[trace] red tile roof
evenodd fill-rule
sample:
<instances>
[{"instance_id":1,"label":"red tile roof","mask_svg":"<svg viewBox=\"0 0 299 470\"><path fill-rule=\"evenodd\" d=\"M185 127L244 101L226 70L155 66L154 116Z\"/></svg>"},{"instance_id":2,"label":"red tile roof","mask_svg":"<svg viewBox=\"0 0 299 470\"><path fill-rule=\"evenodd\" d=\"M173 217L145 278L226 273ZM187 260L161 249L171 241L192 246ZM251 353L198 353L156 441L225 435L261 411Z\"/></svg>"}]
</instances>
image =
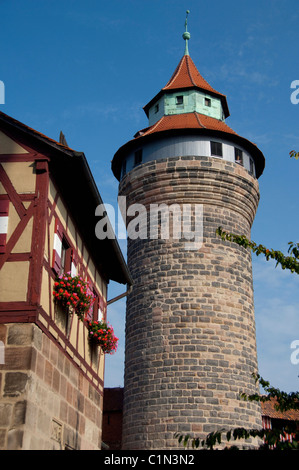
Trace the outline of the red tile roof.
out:
<instances>
[{"instance_id":1,"label":"red tile roof","mask_svg":"<svg viewBox=\"0 0 299 470\"><path fill-rule=\"evenodd\" d=\"M225 117L229 117L229 112L227 103L226 96L220 93L213 88L209 84L201 75L198 71L193 61L189 55L184 55L180 61L172 76L166 85L162 89L144 108L147 115L149 109L152 105L160 96L162 94L168 91L172 91L181 89L196 88L207 92L215 96L218 96L221 100L225 116Z\"/></svg>"},{"instance_id":2,"label":"red tile roof","mask_svg":"<svg viewBox=\"0 0 299 470\"><path fill-rule=\"evenodd\" d=\"M99 249L99 241L91 229L94 225L94 208L103 203L86 158L83 152L76 152L66 145L52 139L0 111L0 130L6 133L22 145L22 141L35 150L37 148L36 156L43 155L49 157L50 173L54 176L55 182L73 215L74 222L80 227L81 235L88 249L94 254L94 261L98 268L107 278L123 284L132 284L132 280L116 238L101 240L102 247ZM80 206L83 210L77 210Z\"/></svg>"},{"instance_id":3,"label":"red tile roof","mask_svg":"<svg viewBox=\"0 0 299 470\"><path fill-rule=\"evenodd\" d=\"M57 148L62 148L60 149L68 151L66 150L75 151L67 145L64 145L64 144L53 139L34 129L9 116L4 113L0 111L0 120L2 120L8 122L18 128L21 129L35 137L40 138L46 142L50 144L54 144Z\"/></svg>"},{"instance_id":4,"label":"red tile roof","mask_svg":"<svg viewBox=\"0 0 299 470\"><path fill-rule=\"evenodd\" d=\"M122 160L128 151L136 147L144 138L144 142L164 136L175 133L182 134L192 130L196 133L204 135L212 135L227 138L227 133L230 139L247 149L255 161L257 178L263 173L265 162L264 156L255 144L240 136L229 127L225 122L197 112L171 115L165 115L151 126L141 130L136 133L133 139L128 142L118 149L112 160L112 170L117 179L120 180ZM210 86L208 82L201 76L189 55L184 55L180 61L171 78L165 86L160 91L143 109L148 117L150 108L165 94L182 90L195 89L203 91L220 99L225 117L229 117L229 113L226 96L220 93Z\"/></svg>"},{"instance_id":5,"label":"red tile roof","mask_svg":"<svg viewBox=\"0 0 299 470\"><path fill-rule=\"evenodd\" d=\"M278 411L275 406L277 404L277 400L272 398L270 401L261 402L262 415L267 416L274 419L295 420L299 420L299 410L294 410L294 409L282 412L283 411Z\"/></svg>"},{"instance_id":6,"label":"red tile roof","mask_svg":"<svg viewBox=\"0 0 299 470\"><path fill-rule=\"evenodd\" d=\"M206 115L195 112L191 113L187 113L172 115L163 116L159 121L152 126L145 129L139 132L136 136L139 137L148 135L169 130L180 129L206 129L215 130L237 135L226 123L217 119L210 117Z\"/></svg>"},{"instance_id":7,"label":"red tile roof","mask_svg":"<svg viewBox=\"0 0 299 470\"><path fill-rule=\"evenodd\" d=\"M120 179L121 166L121 162L124 154L128 152L130 148L140 145L139 141L143 140L146 141L160 137L175 133L183 133L194 130L195 133L199 133L203 135L213 135L224 138L230 136L231 140L238 143L246 149L251 154L254 159L256 167L256 174L258 178L262 173L264 168L265 162L264 156L255 144L240 136L228 126L225 122L197 112L187 113L164 116L154 124L137 132L132 140L129 141L117 150L112 161L112 170L117 179Z\"/></svg>"},{"instance_id":8,"label":"red tile roof","mask_svg":"<svg viewBox=\"0 0 299 470\"><path fill-rule=\"evenodd\" d=\"M166 90L182 88L197 87L219 95L224 96L210 86L208 82L201 76L196 67L193 61L189 55L184 55L179 63L172 76L168 82L162 90Z\"/></svg>"}]
</instances>

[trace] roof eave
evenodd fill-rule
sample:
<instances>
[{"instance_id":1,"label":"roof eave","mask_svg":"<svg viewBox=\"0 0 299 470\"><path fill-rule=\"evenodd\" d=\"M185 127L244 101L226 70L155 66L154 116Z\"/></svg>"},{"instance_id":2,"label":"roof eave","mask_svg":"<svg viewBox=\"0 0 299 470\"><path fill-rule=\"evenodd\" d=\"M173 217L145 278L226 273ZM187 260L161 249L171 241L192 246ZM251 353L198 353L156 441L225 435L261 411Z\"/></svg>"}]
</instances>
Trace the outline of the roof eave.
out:
<instances>
[{"instance_id":1,"label":"roof eave","mask_svg":"<svg viewBox=\"0 0 299 470\"><path fill-rule=\"evenodd\" d=\"M162 138L176 134L185 134L192 135L190 134L212 136L221 138L225 137L225 139L238 143L248 150L254 159L256 168L256 177L258 178L262 175L265 165L265 159L263 153L259 150L257 146L245 138L240 136L237 134L218 130L203 128L183 128L179 129L171 129L154 132L154 133L138 137L129 141L117 150L113 158L111 165L112 171L117 180L120 181L121 170L121 166L123 158L129 151L140 145L141 142L146 143L157 139Z\"/></svg>"},{"instance_id":2,"label":"roof eave","mask_svg":"<svg viewBox=\"0 0 299 470\"><path fill-rule=\"evenodd\" d=\"M87 221L90 221L89 227L95 226L96 222L95 213L95 208L103 202L95 182L84 153L75 151L62 145L57 142L30 128L24 124L5 114L0 112L0 122L7 131L16 130L19 138L38 148L40 153L46 155L49 159L49 169L61 193L71 212L72 216L75 220L83 236L82 238L92 252L95 263L108 280L112 280L122 284L132 285L132 279L115 236L111 238L103 240L98 240L95 235L95 230L87 230ZM109 229L110 233L115 234L110 223ZM98 252L99 244L101 244L101 257ZM83 205L84 205L84 211L77 210ZM78 191L79 186L82 190ZM114 262L111 262L110 256Z\"/></svg>"}]
</instances>

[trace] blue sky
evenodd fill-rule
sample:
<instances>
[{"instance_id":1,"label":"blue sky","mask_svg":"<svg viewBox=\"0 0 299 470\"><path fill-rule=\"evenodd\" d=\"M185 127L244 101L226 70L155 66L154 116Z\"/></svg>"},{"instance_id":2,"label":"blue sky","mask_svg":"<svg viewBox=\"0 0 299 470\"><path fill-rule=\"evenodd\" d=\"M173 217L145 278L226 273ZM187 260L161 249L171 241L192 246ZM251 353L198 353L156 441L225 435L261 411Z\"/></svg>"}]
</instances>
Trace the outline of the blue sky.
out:
<instances>
[{"instance_id":1,"label":"blue sky","mask_svg":"<svg viewBox=\"0 0 299 470\"><path fill-rule=\"evenodd\" d=\"M5 104L0 104L0 110L54 139L58 139L62 129L71 148L85 153L104 202L116 205L118 185L111 171L111 161L118 148L133 137L136 131L148 125L142 108L167 82L184 53L183 33L186 9L191 10L188 21L190 34L189 52L199 71L215 89L227 96L231 116L226 121L236 132L257 144L266 157L266 168L260 180L261 200L252 231L252 239L269 247L286 252L288 241L299 241L298 197L299 162L289 159L289 150L299 149L299 106L291 103L291 82L299 79L298 38L299 7L297 0L208 1L188 0L83 0L0 0L1 27L0 32L0 79L5 85ZM298 390L299 365L291 363L291 342L299 339L298 304L298 276L274 267L273 263L254 257L253 264L259 373L275 386L287 391ZM109 307L109 318L120 338L118 353L106 359L106 386L123 386L123 376L125 300L121 300ZM124 287L110 284L109 299L122 292ZM125 254L125 242L121 239L120 244Z\"/></svg>"}]
</instances>

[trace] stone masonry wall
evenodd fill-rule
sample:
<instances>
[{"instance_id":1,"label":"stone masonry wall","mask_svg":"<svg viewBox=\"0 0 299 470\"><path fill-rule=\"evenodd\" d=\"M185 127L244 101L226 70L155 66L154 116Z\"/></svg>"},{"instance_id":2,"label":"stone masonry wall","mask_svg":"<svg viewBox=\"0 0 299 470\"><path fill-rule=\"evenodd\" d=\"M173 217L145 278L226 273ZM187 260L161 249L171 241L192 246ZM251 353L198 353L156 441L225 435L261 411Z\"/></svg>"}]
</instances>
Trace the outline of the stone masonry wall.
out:
<instances>
[{"instance_id":1,"label":"stone masonry wall","mask_svg":"<svg viewBox=\"0 0 299 470\"><path fill-rule=\"evenodd\" d=\"M102 394L97 390L92 385L76 366L40 328L34 324L16 324L0 324L0 340L4 346L4 364L0 364L0 450L43 450L76 449L101 449Z\"/></svg>"},{"instance_id":2,"label":"stone masonry wall","mask_svg":"<svg viewBox=\"0 0 299 470\"><path fill-rule=\"evenodd\" d=\"M154 161L135 167L120 183L119 194L127 197L127 207L134 203L144 204L148 209L152 203L203 204L203 245L199 250L187 251L183 240L142 239L128 240L128 265L134 281L134 288L127 301L123 433L123 449L169 449L178 447L178 441L173 437L176 432L186 433L203 438L210 432L224 427L228 429L239 426L261 427L261 417L259 404L242 401L239 397L240 392L253 393L258 390L251 374L258 371L257 362L252 280L251 253L242 248L222 240L214 234L218 227L250 237L250 231L259 201L258 183L245 169L235 164L214 158L189 157Z\"/></svg>"}]
</instances>

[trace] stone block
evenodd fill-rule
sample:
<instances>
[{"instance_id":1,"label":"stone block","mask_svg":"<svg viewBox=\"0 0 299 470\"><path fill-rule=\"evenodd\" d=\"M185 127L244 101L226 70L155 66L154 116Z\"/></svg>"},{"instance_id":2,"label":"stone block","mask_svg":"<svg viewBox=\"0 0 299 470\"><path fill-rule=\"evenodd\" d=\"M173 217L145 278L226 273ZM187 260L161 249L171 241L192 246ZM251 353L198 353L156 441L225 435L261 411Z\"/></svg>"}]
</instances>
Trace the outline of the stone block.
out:
<instances>
[{"instance_id":1,"label":"stone block","mask_svg":"<svg viewBox=\"0 0 299 470\"><path fill-rule=\"evenodd\" d=\"M9 326L7 344L10 345L18 345L27 346L31 345L33 337L33 328L32 324L28 323L23 324L17 323L16 324L12 324Z\"/></svg>"},{"instance_id":2,"label":"stone block","mask_svg":"<svg viewBox=\"0 0 299 470\"><path fill-rule=\"evenodd\" d=\"M25 401L20 401L14 404L13 414L12 425L12 426L16 427L25 424L26 410L27 405L27 401L23 400Z\"/></svg>"},{"instance_id":3,"label":"stone block","mask_svg":"<svg viewBox=\"0 0 299 470\"><path fill-rule=\"evenodd\" d=\"M20 396L25 392L28 381L30 377L27 373L19 372L7 372L5 375L4 387L4 391L3 396L6 397L16 397Z\"/></svg>"},{"instance_id":4,"label":"stone block","mask_svg":"<svg viewBox=\"0 0 299 470\"><path fill-rule=\"evenodd\" d=\"M3 367L6 370L30 370L31 368L32 353L32 349L30 346L26 346L12 347L14 346L5 348L5 363Z\"/></svg>"},{"instance_id":5,"label":"stone block","mask_svg":"<svg viewBox=\"0 0 299 470\"><path fill-rule=\"evenodd\" d=\"M8 327L4 324L0 324L0 341L1 341L4 343L2 344L6 344L7 328Z\"/></svg>"},{"instance_id":6,"label":"stone block","mask_svg":"<svg viewBox=\"0 0 299 470\"><path fill-rule=\"evenodd\" d=\"M0 427L0 450L6 450L6 439L7 433L6 429L1 429Z\"/></svg>"},{"instance_id":7,"label":"stone block","mask_svg":"<svg viewBox=\"0 0 299 470\"><path fill-rule=\"evenodd\" d=\"M0 428L2 427L6 427L10 424L12 415L13 405L10 403L0 403Z\"/></svg>"},{"instance_id":8,"label":"stone block","mask_svg":"<svg viewBox=\"0 0 299 470\"><path fill-rule=\"evenodd\" d=\"M14 450L12 451L18 450L22 450L23 438L23 430L19 429L12 429L7 432L7 450Z\"/></svg>"}]
</instances>

